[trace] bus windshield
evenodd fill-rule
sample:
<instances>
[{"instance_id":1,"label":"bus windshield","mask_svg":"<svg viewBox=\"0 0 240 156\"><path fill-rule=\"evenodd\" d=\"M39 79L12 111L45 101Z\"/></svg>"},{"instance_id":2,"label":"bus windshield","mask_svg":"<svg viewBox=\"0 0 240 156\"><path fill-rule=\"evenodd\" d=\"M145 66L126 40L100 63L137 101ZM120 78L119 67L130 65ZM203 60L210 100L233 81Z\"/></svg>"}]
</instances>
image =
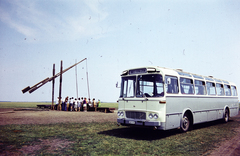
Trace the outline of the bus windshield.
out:
<instances>
[{"instance_id":1,"label":"bus windshield","mask_svg":"<svg viewBox=\"0 0 240 156\"><path fill-rule=\"evenodd\" d=\"M121 90L120 97L124 97L122 98L129 97L134 97L135 95L136 76L131 76L127 77L122 77Z\"/></svg>"},{"instance_id":2,"label":"bus windshield","mask_svg":"<svg viewBox=\"0 0 240 156\"><path fill-rule=\"evenodd\" d=\"M120 97L124 97L122 98L129 97L159 97L164 96L164 93L162 75L150 74L152 75L140 75L136 77L137 76L122 77L121 90ZM135 91L136 89L136 93Z\"/></svg>"},{"instance_id":3,"label":"bus windshield","mask_svg":"<svg viewBox=\"0 0 240 156\"><path fill-rule=\"evenodd\" d=\"M160 75L139 75L137 79L137 97L157 97L164 96L163 83L162 76Z\"/></svg>"}]
</instances>

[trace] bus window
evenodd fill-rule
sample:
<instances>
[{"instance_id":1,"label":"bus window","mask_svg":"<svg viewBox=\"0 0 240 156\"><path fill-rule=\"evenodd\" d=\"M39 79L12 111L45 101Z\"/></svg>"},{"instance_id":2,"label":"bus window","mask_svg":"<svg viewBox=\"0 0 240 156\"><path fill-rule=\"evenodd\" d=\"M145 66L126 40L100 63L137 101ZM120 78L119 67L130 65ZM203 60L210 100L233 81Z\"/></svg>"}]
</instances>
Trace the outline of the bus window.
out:
<instances>
[{"instance_id":1,"label":"bus window","mask_svg":"<svg viewBox=\"0 0 240 156\"><path fill-rule=\"evenodd\" d=\"M166 92L169 93L175 93L175 94L179 92L178 85L178 81L177 77L169 76L165 76L165 82ZM171 82L168 81L169 79L170 81Z\"/></svg>"},{"instance_id":2,"label":"bus window","mask_svg":"<svg viewBox=\"0 0 240 156\"><path fill-rule=\"evenodd\" d=\"M217 83L216 85L217 95L221 96L225 95L224 94L223 84L221 84Z\"/></svg>"},{"instance_id":3,"label":"bus window","mask_svg":"<svg viewBox=\"0 0 240 156\"><path fill-rule=\"evenodd\" d=\"M193 84L193 80L192 79L184 78L180 78L181 93L184 94L194 94Z\"/></svg>"},{"instance_id":4,"label":"bus window","mask_svg":"<svg viewBox=\"0 0 240 156\"><path fill-rule=\"evenodd\" d=\"M197 95L206 95L206 91L205 82L203 81L195 80L195 91Z\"/></svg>"},{"instance_id":5,"label":"bus window","mask_svg":"<svg viewBox=\"0 0 240 156\"><path fill-rule=\"evenodd\" d=\"M231 92L230 85L224 85L225 95L227 96L231 96Z\"/></svg>"},{"instance_id":6,"label":"bus window","mask_svg":"<svg viewBox=\"0 0 240 156\"><path fill-rule=\"evenodd\" d=\"M125 98L126 97L134 97L136 77L135 76L132 76L128 77L122 77L121 91L120 96L121 97Z\"/></svg>"},{"instance_id":7,"label":"bus window","mask_svg":"<svg viewBox=\"0 0 240 156\"><path fill-rule=\"evenodd\" d=\"M207 91L208 95L216 95L216 92L215 83L209 82L207 82Z\"/></svg>"},{"instance_id":8,"label":"bus window","mask_svg":"<svg viewBox=\"0 0 240 156\"><path fill-rule=\"evenodd\" d=\"M142 75L138 76L137 81L137 92L136 96L139 97L159 97L164 95L163 84L162 75L156 75L152 74L154 75Z\"/></svg>"},{"instance_id":9,"label":"bus window","mask_svg":"<svg viewBox=\"0 0 240 156\"><path fill-rule=\"evenodd\" d=\"M237 91L236 86L231 86L232 91L232 95L235 96L237 96Z\"/></svg>"}]
</instances>

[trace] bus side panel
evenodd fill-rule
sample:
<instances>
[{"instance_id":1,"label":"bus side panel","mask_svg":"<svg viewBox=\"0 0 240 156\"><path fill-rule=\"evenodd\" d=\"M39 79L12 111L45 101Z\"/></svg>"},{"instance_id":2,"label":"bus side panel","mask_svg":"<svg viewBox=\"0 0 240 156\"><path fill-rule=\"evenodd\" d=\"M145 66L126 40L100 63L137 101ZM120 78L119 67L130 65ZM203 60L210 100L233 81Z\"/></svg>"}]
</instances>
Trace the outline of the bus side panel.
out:
<instances>
[{"instance_id":1,"label":"bus side panel","mask_svg":"<svg viewBox=\"0 0 240 156\"><path fill-rule=\"evenodd\" d=\"M230 105L230 117L232 117L238 115L239 111L239 102L237 97L233 100L235 101L231 104L233 105Z\"/></svg>"},{"instance_id":2,"label":"bus side panel","mask_svg":"<svg viewBox=\"0 0 240 156\"><path fill-rule=\"evenodd\" d=\"M194 118L194 123L201 123L207 121L208 117L208 115L206 111L202 111L198 112L194 112L193 116Z\"/></svg>"},{"instance_id":3,"label":"bus side panel","mask_svg":"<svg viewBox=\"0 0 240 156\"><path fill-rule=\"evenodd\" d=\"M230 108L230 117L232 117L238 115L239 111L239 108L235 107L237 108Z\"/></svg>"},{"instance_id":4,"label":"bus side panel","mask_svg":"<svg viewBox=\"0 0 240 156\"><path fill-rule=\"evenodd\" d=\"M224 114L224 110L222 109L223 110L218 110L217 120L218 119L222 119Z\"/></svg>"},{"instance_id":5,"label":"bus side panel","mask_svg":"<svg viewBox=\"0 0 240 156\"><path fill-rule=\"evenodd\" d=\"M182 116L180 112L179 114L175 114L169 115L166 116L166 129L172 129L180 127L181 116Z\"/></svg>"},{"instance_id":6,"label":"bus side panel","mask_svg":"<svg viewBox=\"0 0 240 156\"><path fill-rule=\"evenodd\" d=\"M230 109L230 116L234 116L238 114L238 102L237 98L229 97L210 97L183 96L167 96L166 99L166 125L167 129L171 128L175 128L180 126L181 117L179 118L178 119L177 114L182 114L184 110L189 109L193 114L193 120L194 124L196 123L200 123L220 119L224 117L224 109L227 105Z\"/></svg>"}]
</instances>

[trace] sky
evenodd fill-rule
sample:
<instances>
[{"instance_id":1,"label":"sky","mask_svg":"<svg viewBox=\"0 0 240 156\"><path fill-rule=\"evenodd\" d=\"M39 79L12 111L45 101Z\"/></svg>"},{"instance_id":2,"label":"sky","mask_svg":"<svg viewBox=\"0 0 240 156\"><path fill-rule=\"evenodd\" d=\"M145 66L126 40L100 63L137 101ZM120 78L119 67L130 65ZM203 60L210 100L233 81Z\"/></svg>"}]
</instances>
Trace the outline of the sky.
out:
<instances>
[{"instance_id":1,"label":"sky","mask_svg":"<svg viewBox=\"0 0 240 156\"><path fill-rule=\"evenodd\" d=\"M107 102L117 102L121 90L115 86L121 81L120 75L122 71L131 68L149 66L157 66L183 70L189 72L207 76L211 75L217 78L227 80L235 83L240 90L240 0L174 0L170 1L162 0L59 0L0 0L0 101L52 101L52 83L49 82L31 94L27 93L23 94L21 90L28 86L31 86L52 75L53 63L56 67L56 73L60 72L60 63L62 59L64 69L87 57L87 60L63 74L62 97L76 97L78 92L78 97L88 97L87 76L88 72L90 97ZM59 93L59 78L55 80L55 100Z\"/></svg>"}]
</instances>

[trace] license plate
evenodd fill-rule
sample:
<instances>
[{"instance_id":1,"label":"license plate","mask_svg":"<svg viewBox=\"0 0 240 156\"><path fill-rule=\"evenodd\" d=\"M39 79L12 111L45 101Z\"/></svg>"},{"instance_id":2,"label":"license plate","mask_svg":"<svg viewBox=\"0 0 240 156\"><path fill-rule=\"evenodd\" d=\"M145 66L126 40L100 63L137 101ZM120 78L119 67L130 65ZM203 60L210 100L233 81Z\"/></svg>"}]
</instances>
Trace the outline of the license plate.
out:
<instances>
[{"instance_id":1,"label":"license plate","mask_svg":"<svg viewBox=\"0 0 240 156\"><path fill-rule=\"evenodd\" d=\"M129 121L129 124L135 124L135 121Z\"/></svg>"}]
</instances>

